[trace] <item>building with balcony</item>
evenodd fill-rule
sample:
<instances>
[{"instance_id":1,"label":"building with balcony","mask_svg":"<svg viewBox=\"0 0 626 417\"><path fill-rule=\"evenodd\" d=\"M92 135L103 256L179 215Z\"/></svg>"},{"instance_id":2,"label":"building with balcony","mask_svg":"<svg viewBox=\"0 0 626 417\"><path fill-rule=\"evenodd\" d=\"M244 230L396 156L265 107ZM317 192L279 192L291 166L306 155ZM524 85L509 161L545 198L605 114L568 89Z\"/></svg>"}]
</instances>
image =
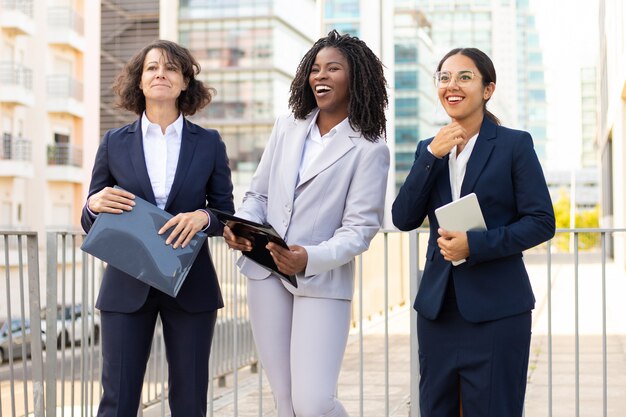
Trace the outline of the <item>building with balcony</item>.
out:
<instances>
[{"instance_id":1,"label":"building with balcony","mask_svg":"<svg viewBox=\"0 0 626 417\"><path fill-rule=\"evenodd\" d=\"M27 229L41 232L50 227L78 227L84 196L83 183L85 178L83 152L85 138L91 136L91 125L84 122L89 106L85 100L84 88L88 56L85 17L86 10L94 10L92 3L84 0L52 1L22 0L0 0L0 121L1 125L0 164L0 227L7 229ZM99 15L92 14L92 21L99 20Z\"/></svg>"}]
</instances>

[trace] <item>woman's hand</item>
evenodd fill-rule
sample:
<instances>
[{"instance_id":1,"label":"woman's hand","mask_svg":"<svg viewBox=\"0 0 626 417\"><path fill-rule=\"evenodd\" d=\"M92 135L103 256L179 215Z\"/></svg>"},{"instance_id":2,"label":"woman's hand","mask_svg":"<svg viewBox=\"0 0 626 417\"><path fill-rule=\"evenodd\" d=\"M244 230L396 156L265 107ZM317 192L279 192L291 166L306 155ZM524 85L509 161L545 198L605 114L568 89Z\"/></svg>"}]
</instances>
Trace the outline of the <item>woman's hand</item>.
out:
<instances>
[{"instance_id":1,"label":"woman's hand","mask_svg":"<svg viewBox=\"0 0 626 417\"><path fill-rule=\"evenodd\" d=\"M158 232L159 236L171 228L174 227L174 228L168 237L165 243L169 245L173 242L173 248L177 249L180 245L183 249L187 246L195 234L206 226L208 222L206 212L200 211L196 211L192 212L180 213L172 218L167 222L163 226Z\"/></svg>"},{"instance_id":2,"label":"woman's hand","mask_svg":"<svg viewBox=\"0 0 626 417\"><path fill-rule=\"evenodd\" d=\"M430 149L434 156L438 158L442 158L450 152L455 146L460 145L464 146L468 138L466 130L457 122L453 122L441 128L430 144Z\"/></svg>"},{"instance_id":3,"label":"woman's hand","mask_svg":"<svg viewBox=\"0 0 626 417\"><path fill-rule=\"evenodd\" d=\"M269 251L280 272L288 275L292 275L304 271L308 262L308 254L302 246L294 245L289 246L289 249L284 248L274 243L270 242L266 247Z\"/></svg>"},{"instance_id":4,"label":"woman's hand","mask_svg":"<svg viewBox=\"0 0 626 417\"><path fill-rule=\"evenodd\" d=\"M466 232L449 232L439 227L438 232L440 236L437 241L441 253L446 261L459 261L468 258L470 254L469 246Z\"/></svg>"},{"instance_id":5,"label":"woman's hand","mask_svg":"<svg viewBox=\"0 0 626 417\"><path fill-rule=\"evenodd\" d=\"M131 193L127 191L110 187L105 187L105 188L89 197L87 205L90 211L94 213L108 213L119 214L125 211L131 211L136 202L132 200L136 197Z\"/></svg>"},{"instance_id":6,"label":"woman's hand","mask_svg":"<svg viewBox=\"0 0 626 417\"><path fill-rule=\"evenodd\" d=\"M236 236L228 226L225 226L224 229L223 236L230 249L239 250L243 252L252 251L252 244L249 240L242 237Z\"/></svg>"}]
</instances>

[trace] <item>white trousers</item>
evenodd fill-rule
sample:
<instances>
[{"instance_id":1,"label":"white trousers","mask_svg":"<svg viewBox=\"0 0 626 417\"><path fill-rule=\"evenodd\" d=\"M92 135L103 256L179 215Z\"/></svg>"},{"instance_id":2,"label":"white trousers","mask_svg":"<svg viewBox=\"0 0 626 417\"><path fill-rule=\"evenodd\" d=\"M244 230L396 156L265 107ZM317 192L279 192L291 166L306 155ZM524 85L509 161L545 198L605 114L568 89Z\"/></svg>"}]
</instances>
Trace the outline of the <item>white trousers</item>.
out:
<instances>
[{"instance_id":1,"label":"white trousers","mask_svg":"<svg viewBox=\"0 0 626 417\"><path fill-rule=\"evenodd\" d=\"M336 397L337 383L348 336L351 311L351 302L347 300L316 298L295 296L285 289L279 278L272 276L263 280L248 279L248 300L250 320L257 349L275 398L278 417L349 417L344 408Z\"/></svg>"}]
</instances>

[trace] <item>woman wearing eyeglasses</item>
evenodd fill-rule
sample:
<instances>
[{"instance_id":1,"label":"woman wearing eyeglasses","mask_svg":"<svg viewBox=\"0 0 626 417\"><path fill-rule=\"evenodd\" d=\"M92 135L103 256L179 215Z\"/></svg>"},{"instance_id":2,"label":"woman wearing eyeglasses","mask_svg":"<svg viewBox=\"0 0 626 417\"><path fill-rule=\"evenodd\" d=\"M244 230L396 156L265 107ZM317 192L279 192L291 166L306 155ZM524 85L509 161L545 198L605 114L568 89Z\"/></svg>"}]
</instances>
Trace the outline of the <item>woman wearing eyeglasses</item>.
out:
<instances>
[{"instance_id":1,"label":"woman wearing eyeglasses","mask_svg":"<svg viewBox=\"0 0 626 417\"><path fill-rule=\"evenodd\" d=\"M451 121L433 137L418 144L413 166L392 207L393 222L401 230L417 229L428 216L430 233L423 276L414 305L418 313L418 332L420 367L420 408L422 416L435 417L458 416L462 411L469 416L494 417L520 417L523 410L531 332L531 314L535 301L521 253L551 238L555 232L555 220L549 192L529 133L501 126L498 119L485 108L496 89L496 73L492 62L486 54L476 48L457 48L445 55L438 65L435 77L439 99ZM476 193L488 231L467 231L443 230L438 223L433 210L470 193ZM456 266L452 261L463 261Z\"/></svg>"}]
</instances>

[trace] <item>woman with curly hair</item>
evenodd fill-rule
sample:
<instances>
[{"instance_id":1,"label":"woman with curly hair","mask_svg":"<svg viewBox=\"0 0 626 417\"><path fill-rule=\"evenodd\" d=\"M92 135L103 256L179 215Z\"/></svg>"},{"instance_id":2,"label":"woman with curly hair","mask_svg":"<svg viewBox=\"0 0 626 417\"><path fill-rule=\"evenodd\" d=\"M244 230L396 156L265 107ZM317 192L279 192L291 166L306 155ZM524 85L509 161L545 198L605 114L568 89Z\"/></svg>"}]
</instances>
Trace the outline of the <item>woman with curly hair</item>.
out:
<instances>
[{"instance_id":1,"label":"woman with curly hair","mask_svg":"<svg viewBox=\"0 0 626 417\"><path fill-rule=\"evenodd\" d=\"M245 256L240 258L238 264L242 273L248 277L248 303L255 342L273 392L279 417L344 417L348 414L335 396L340 368L348 337L354 282L354 258L365 250L381 226L389 162L389 152L384 139L386 129L385 108L388 102L382 64L365 43L357 38L332 31L314 44L301 61L291 86L289 103L292 113L278 118L251 184L236 215L252 221L271 224L289 245L288 250L270 242L267 246L280 272L296 276L297 288ZM250 242L226 227L223 234L230 247L244 252L253 249Z\"/></svg>"},{"instance_id":2,"label":"woman with curly hair","mask_svg":"<svg viewBox=\"0 0 626 417\"><path fill-rule=\"evenodd\" d=\"M214 208L234 213L231 181L225 146L217 131L200 127L188 121L185 116L193 114L211 101L213 91L195 78L201 69L188 50L172 42L160 40L147 45L129 61L118 77L114 86L121 107L136 113L140 117L134 123L106 132L97 153L87 200L81 219L84 230L88 232L100 212L117 214L133 209L135 195L174 215L158 232L172 231L165 242L174 248L185 247L196 233L203 229L208 235L223 235L223 226L206 208ZM102 375L103 393L97 417L136 417L138 409L143 382L157 315L161 317L169 371L169 400L172 417L205 417L207 404L209 354L217 310L224 306L214 267L205 242L176 297L172 297L110 266L105 270L96 306L101 312L103 370Z\"/></svg>"}]
</instances>

